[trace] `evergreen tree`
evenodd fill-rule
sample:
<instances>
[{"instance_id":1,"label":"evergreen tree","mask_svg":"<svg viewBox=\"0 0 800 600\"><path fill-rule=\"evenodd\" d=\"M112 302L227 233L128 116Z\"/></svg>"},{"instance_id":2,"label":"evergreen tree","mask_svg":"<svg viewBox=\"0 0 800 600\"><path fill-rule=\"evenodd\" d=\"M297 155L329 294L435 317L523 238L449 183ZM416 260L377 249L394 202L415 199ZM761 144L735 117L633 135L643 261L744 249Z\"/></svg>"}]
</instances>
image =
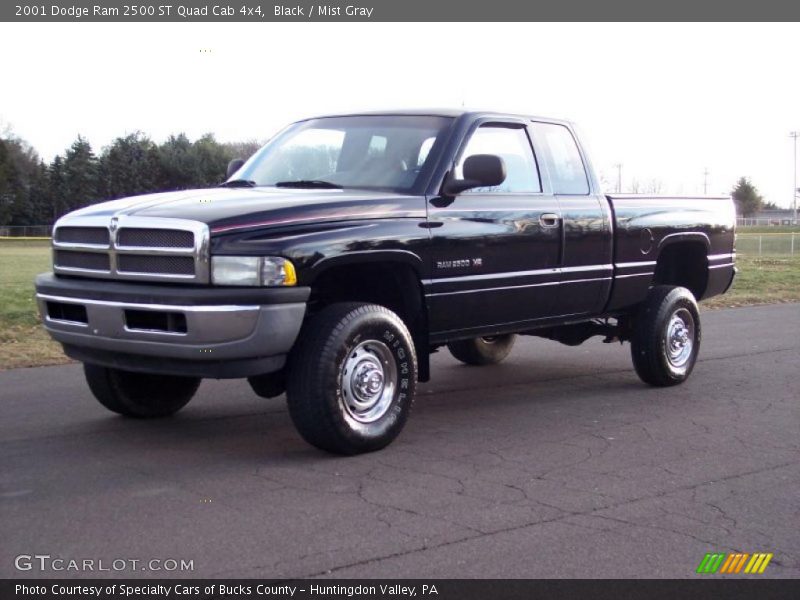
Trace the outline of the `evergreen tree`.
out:
<instances>
[{"instance_id":1,"label":"evergreen tree","mask_svg":"<svg viewBox=\"0 0 800 600\"><path fill-rule=\"evenodd\" d=\"M72 210L83 207L101 200L98 188L98 167L97 160L88 141L79 135L76 140L66 152L63 169L64 175L64 193L67 209Z\"/></svg>"},{"instance_id":2,"label":"evergreen tree","mask_svg":"<svg viewBox=\"0 0 800 600\"><path fill-rule=\"evenodd\" d=\"M195 184L199 187L209 187L217 185L224 181L228 163L233 157L225 147L217 142L212 134L208 133L193 143L191 153L197 174Z\"/></svg>"},{"instance_id":3,"label":"evergreen tree","mask_svg":"<svg viewBox=\"0 0 800 600\"><path fill-rule=\"evenodd\" d=\"M6 130L0 136L0 225L48 225L68 212L99 201L154 192L215 186L224 180L228 162L234 158L248 159L262 145L253 140L236 143L219 143L212 134L207 134L193 142L183 133L173 136L158 146L143 133L137 132L117 138L96 157L88 141L80 135L63 155L56 155L49 164L44 163L29 145ZM324 171L330 156L307 156L309 165Z\"/></svg>"},{"instance_id":4,"label":"evergreen tree","mask_svg":"<svg viewBox=\"0 0 800 600\"><path fill-rule=\"evenodd\" d=\"M139 131L116 139L101 155L99 161L99 171L101 182L101 193L105 199L111 199L140 194L150 193L157 190L160 177L159 160L157 148L153 142Z\"/></svg>"},{"instance_id":5,"label":"evergreen tree","mask_svg":"<svg viewBox=\"0 0 800 600\"><path fill-rule=\"evenodd\" d=\"M248 159L264 145L256 140L249 140L242 142L231 142L222 144L227 154L230 158L229 160L236 158L240 158L244 160Z\"/></svg>"},{"instance_id":6,"label":"evergreen tree","mask_svg":"<svg viewBox=\"0 0 800 600\"><path fill-rule=\"evenodd\" d=\"M52 207L53 195L50 186L49 168L41 159L31 179L29 190L27 218L25 223L26 225L37 224L49 224L51 220L53 211Z\"/></svg>"},{"instance_id":7,"label":"evergreen tree","mask_svg":"<svg viewBox=\"0 0 800 600\"><path fill-rule=\"evenodd\" d=\"M734 188L731 193L738 212L741 216L749 216L761 209L763 201L756 188L747 177L741 177Z\"/></svg>"},{"instance_id":8,"label":"evergreen tree","mask_svg":"<svg viewBox=\"0 0 800 600\"><path fill-rule=\"evenodd\" d=\"M49 167L48 172L48 187L51 197L50 205L51 211L50 224L54 223L57 219L68 212L66 195L64 160L60 155L56 155Z\"/></svg>"},{"instance_id":9,"label":"evergreen tree","mask_svg":"<svg viewBox=\"0 0 800 600\"><path fill-rule=\"evenodd\" d=\"M169 139L158 147L157 154L160 167L159 171L160 175L157 187L161 190L172 190L187 189L194 187L199 175L194 163L194 157L192 153L192 143L184 133L172 135Z\"/></svg>"},{"instance_id":10,"label":"evergreen tree","mask_svg":"<svg viewBox=\"0 0 800 600\"><path fill-rule=\"evenodd\" d=\"M10 225L13 221L15 209L17 204L21 186L20 175L11 154L10 143L6 140L0 138L0 225Z\"/></svg>"},{"instance_id":11,"label":"evergreen tree","mask_svg":"<svg viewBox=\"0 0 800 600\"><path fill-rule=\"evenodd\" d=\"M28 204L31 183L35 175L39 161L38 155L27 143L7 132L4 139L0 139L0 205L0 224L10 224L15 225L26 224L31 215Z\"/></svg>"}]
</instances>

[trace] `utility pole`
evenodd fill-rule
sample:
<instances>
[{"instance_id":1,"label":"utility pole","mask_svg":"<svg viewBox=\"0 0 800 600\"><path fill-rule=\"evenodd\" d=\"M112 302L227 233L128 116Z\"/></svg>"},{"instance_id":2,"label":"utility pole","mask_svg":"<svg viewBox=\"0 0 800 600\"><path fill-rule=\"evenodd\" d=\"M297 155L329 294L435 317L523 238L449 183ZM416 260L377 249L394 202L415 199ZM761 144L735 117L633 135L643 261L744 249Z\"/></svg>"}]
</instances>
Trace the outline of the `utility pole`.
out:
<instances>
[{"instance_id":1,"label":"utility pole","mask_svg":"<svg viewBox=\"0 0 800 600\"><path fill-rule=\"evenodd\" d=\"M617 184L616 189L617 193L621 193L622 191L622 163L618 163L614 165L616 167L617 171Z\"/></svg>"},{"instance_id":2,"label":"utility pole","mask_svg":"<svg viewBox=\"0 0 800 600\"><path fill-rule=\"evenodd\" d=\"M792 197L793 201L794 224L798 224L798 218L797 199L798 195L797 174L797 140L800 132L794 131L789 134L793 138L794 146L794 157L793 166L794 172L793 195Z\"/></svg>"},{"instance_id":3,"label":"utility pole","mask_svg":"<svg viewBox=\"0 0 800 600\"><path fill-rule=\"evenodd\" d=\"M710 174L708 169L707 166L704 170L703 194L707 196L708 182L708 175Z\"/></svg>"}]
</instances>

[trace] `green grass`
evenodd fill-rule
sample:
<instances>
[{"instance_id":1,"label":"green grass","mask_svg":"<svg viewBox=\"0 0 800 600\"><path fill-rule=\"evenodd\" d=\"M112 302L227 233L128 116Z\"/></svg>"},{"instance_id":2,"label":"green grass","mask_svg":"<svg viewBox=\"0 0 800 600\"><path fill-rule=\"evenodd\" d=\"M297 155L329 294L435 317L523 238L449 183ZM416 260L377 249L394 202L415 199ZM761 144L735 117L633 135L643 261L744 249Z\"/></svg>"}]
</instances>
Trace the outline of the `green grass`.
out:
<instances>
[{"instance_id":1,"label":"green grass","mask_svg":"<svg viewBox=\"0 0 800 600\"><path fill-rule=\"evenodd\" d=\"M50 270L50 257L49 242L39 241L16 241L0 240L0 335L0 370L18 367L47 365L68 362L59 345L49 339L40 324L34 298L33 280L36 274ZM739 273L731 290L725 295L716 297L702 303L703 307L711 309L749 305L788 302L800 302L800 256L773 256L760 258L740 255L737 261Z\"/></svg>"},{"instance_id":2,"label":"green grass","mask_svg":"<svg viewBox=\"0 0 800 600\"><path fill-rule=\"evenodd\" d=\"M36 274L50 270L50 258L49 241L12 241L0 240L0 323L0 370L9 368L63 363L69 361L62 353L60 346L51 340L41 327L34 298L33 280Z\"/></svg>"},{"instance_id":3,"label":"green grass","mask_svg":"<svg viewBox=\"0 0 800 600\"><path fill-rule=\"evenodd\" d=\"M703 302L702 306L709 308L718 308L789 302L800 302L800 255L791 256L775 256L753 257L740 254L737 258L738 275L727 294L715 297Z\"/></svg>"}]
</instances>

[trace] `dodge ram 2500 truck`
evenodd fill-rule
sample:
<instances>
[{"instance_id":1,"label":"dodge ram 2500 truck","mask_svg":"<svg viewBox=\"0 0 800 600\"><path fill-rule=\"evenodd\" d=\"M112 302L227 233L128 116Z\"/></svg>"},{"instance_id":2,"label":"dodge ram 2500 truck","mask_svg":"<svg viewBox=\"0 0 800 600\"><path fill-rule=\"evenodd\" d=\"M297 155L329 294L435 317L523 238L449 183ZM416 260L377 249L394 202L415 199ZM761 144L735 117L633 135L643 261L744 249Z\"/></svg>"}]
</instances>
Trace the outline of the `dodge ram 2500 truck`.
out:
<instances>
[{"instance_id":1,"label":"dodge ram 2500 truck","mask_svg":"<svg viewBox=\"0 0 800 600\"><path fill-rule=\"evenodd\" d=\"M630 343L634 369L645 383L663 387L684 382L695 365L702 336L696 301L726 292L734 277L734 207L730 198L604 195L570 122L497 113L454 111L397 111L312 118L287 127L247 161L231 161L227 181L217 188L154 194L101 203L70 213L54 224L53 271L36 278L37 300L45 328L70 357L82 362L90 390L107 409L133 418L172 415L189 402L203 378L247 378L256 394L270 398L286 393L291 418L305 441L328 451L351 454L383 448L401 432L411 409L417 382L429 379L429 355L445 345L455 358L469 365L490 365L504 359L518 334L538 336L575 346L595 335Z\"/></svg>"}]
</instances>

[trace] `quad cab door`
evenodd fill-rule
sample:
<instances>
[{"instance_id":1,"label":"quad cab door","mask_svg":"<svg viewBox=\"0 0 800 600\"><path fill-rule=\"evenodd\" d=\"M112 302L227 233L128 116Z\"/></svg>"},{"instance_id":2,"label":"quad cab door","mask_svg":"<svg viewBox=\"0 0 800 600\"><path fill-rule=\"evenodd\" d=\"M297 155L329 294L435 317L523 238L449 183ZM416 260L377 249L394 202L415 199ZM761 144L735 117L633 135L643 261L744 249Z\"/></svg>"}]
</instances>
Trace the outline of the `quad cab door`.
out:
<instances>
[{"instance_id":1,"label":"quad cab door","mask_svg":"<svg viewBox=\"0 0 800 600\"><path fill-rule=\"evenodd\" d=\"M612 283L612 218L609 204L593 179L588 160L571 128L562 123L532 121L527 128L535 148L546 189L557 199L561 212L561 224L563 244L560 267L561 277L556 298L556 316L573 318L601 313L609 297Z\"/></svg>"},{"instance_id":2,"label":"quad cab door","mask_svg":"<svg viewBox=\"0 0 800 600\"><path fill-rule=\"evenodd\" d=\"M489 188L474 188L452 197L433 197L428 201L428 225L431 235L431 279L425 283L431 331L434 337L452 337L454 332L488 335L511 324L551 317L558 313L557 297L561 274L559 268L563 253L562 217L557 196L543 192L542 179L526 123L521 120L485 120L476 125L457 154L454 174L460 179L465 158L477 154L494 154L504 159L507 175L503 184Z\"/></svg>"}]
</instances>

